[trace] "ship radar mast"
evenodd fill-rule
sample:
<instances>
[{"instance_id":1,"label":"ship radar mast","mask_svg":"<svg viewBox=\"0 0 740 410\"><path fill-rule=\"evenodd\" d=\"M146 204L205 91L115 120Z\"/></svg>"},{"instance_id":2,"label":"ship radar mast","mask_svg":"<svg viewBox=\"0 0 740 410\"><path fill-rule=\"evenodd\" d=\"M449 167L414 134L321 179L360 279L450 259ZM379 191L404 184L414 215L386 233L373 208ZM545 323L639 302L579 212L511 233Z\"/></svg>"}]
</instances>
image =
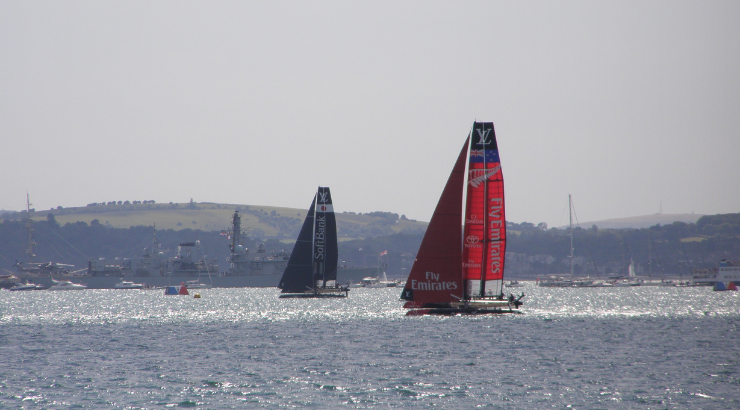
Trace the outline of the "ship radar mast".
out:
<instances>
[{"instance_id":1,"label":"ship radar mast","mask_svg":"<svg viewBox=\"0 0 740 410\"><path fill-rule=\"evenodd\" d=\"M237 246L243 245L242 235L247 233L248 229L243 230L241 227L241 217L237 208L233 214L231 230L229 232L231 239L230 249L232 254L236 253Z\"/></svg>"},{"instance_id":2,"label":"ship radar mast","mask_svg":"<svg viewBox=\"0 0 740 410\"><path fill-rule=\"evenodd\" d=\"M29 259L29 263L33 263L34 254L33 251L33 247L36 243L34 241L33 231L31 217L31 210L30 206L31 206L29 194L27 192L27 219L26 226L28 230L28 243L26 251L28 255Z\"/></svg>"},{"instance_id":3,"label":"ship radar mast","mask_svg":"<svg viewBox=\"0 0 740 410\"><path fill-rule=\"evenodd\" d=\"M231 243L230 248L231 252L234 253L237 245L241 244L241 218L238 210L235 210L232 221Z\"/></svg>"}]
</instances>

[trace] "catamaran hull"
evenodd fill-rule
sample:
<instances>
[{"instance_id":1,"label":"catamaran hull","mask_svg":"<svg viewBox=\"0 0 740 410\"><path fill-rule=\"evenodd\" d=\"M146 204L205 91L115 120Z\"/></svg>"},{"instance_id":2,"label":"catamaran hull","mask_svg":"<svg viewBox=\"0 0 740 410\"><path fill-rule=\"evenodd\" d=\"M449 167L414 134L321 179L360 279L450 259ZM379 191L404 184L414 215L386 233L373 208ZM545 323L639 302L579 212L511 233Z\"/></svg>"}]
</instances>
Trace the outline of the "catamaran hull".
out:
<instances>
[{"instance_id":1,"label":"catamaran hull","mask_svg":"<svg viewBox=\"0 0 740 410\"><path fill-rule=\"evenodd\" d=\"M499 308L487 309L465 308L435 308L433 309L416 309L407 311L406 316L442 315L444 316L467 315L501 314L522 314L524 313L516 309L507 309Z\"/></svg>"},{"instance_id":2,"label":"catamaran hull","mask_svg":"<svg viewBox=\"0 0 740 410\"><path fill-rule=\"evenodd\" d=\"M346 298L348 294L316 294L310 293L312 294L281 294L278 298Z\"/></svg>"},{"instance_id":3,"label":"catamaran hull","mask_svg":"<svg viewBox=\"0 0 740 410\"><path fill-rule=\"evenodd\" d=\"M349 288L347 287L339 287L335 288L320 288L313 291L307 291L302 293L292 292L288 292L284 293L279 296L281 298L338 298L336 297L344 298L348 296Z\"/></svg>"}]
</instances>

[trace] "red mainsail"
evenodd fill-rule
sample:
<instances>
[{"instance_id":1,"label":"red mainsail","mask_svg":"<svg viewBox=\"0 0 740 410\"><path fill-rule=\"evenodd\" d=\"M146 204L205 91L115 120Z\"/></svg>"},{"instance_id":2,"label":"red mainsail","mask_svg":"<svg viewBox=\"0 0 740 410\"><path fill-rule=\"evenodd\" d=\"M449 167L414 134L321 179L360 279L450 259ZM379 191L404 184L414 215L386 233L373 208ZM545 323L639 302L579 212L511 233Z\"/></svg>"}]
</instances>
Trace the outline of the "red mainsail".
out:
<instances>
[{"instance_id":1,"label":"red mainsail","mask_svg":"<svg viewBox=\"0 0 740 410\"><path fill-rule=\"evenodd\" d=\"M463 298L462 277L462 245L461 241L462 199L465 176L465 165L469 141L468 137L461 151L438 203L425 234L403 291L401 298L407 300L406 308L418 308L458 301Z\"/></svg>"},{"instance_id":2,"label":"red mainsail","mask_svg":"<svg viewBox=\"0 0 740 410\"><path fill-rule=\"evenodd\" d=\"M502 287L506 241L506 230L504 200L504 185L493 122L475 122L469 136L470 146L470 153L467 180L467 193L463 237L462 274L465 287L465 299L485 296L499 296L502 292Z\"/></svg>"}]
</instances>

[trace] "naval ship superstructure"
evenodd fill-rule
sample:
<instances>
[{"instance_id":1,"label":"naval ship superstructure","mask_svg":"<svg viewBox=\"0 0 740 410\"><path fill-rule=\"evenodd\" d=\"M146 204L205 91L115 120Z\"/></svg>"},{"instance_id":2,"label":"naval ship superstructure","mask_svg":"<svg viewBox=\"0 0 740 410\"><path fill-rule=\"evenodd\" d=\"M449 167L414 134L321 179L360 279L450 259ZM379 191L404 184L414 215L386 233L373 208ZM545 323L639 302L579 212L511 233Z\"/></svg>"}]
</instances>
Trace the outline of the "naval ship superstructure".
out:
<instances>
[{"instance_id":1,"label":"naval ship superstructure","mask_svg":"<svg viewBox=\"0 0 740 410\"><path fill-rule=\"evenodd\" d=\"M231 230L226 231L231 240L230 245L229 270L221 273L215 258L209 258L203 252L200 241L179 243L175 257L165 257L156 238L156 230L151 246L145 247L142 258L116 258L110 261L104 258L89 261L87 276L78 279L90 288L113 288L118 281L125 280L156 287L174 285L195 280L214 287L272 287L276 285L287 264L288 254L267 254L262 244L253 257L243 243L244 233L241 227L241 217L238 210L233 213Z\"/></svg>"},{"instance_id":2,"label":"naval ship superstructure","mask_svg":"<svg viewBox=\"0 0 740 410\"><path fill-rule=\"evenodd\" d=\"M236 209L232 219L232 227L228 234L231 239L230 248L229 264L228 276L246 276L269 275L276 275L281 276L286 267L290 254L283 251L267 255L264 244L260 243L254 257L250 257L249 253L249 249L244 247L243 235L245 234L241 227L241 217Z\"/></svg>"}]
</instances>

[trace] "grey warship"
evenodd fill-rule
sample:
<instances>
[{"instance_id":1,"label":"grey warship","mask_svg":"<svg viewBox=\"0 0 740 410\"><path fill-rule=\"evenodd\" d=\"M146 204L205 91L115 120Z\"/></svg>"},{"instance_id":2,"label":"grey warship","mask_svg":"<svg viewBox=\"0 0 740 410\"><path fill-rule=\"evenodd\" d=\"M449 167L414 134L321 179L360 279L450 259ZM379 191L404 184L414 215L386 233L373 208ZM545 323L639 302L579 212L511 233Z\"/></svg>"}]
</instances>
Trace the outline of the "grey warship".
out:
<instances>
[{"instance_id":1,"label":"grey warship","mask_svg":"<svg viewBox=\"0 0 740 410\"><path fill-rule=\"evenodd\" d=\"M103 259L89 261L87 274L80 280L90 288L112 288L121 280L128 280L144 284L149 287L158 287L197 282L213 287L233 288L246 287L275 287L285 268L289 255L284 253L267 253L261 245L253 255L243 244L244 232L241 227L241 217L237 209L233 214L231 227L228 232L230 243L229 270L220 273L216 258L209 258L203 252L199 240L179 244L176 256L167 258L161 250L155 235L150 246L146 247L141 258L117 258L111 261Z\"/></svg>"},{"instance_id":2,"label":"grey warship","mask_svg":"<svg viewBox=\"0 0 740 410\"><path fill-rule=\"evenodd\" d=\"M69 269L39 270L19 269L18 276L25 280L29 280L46 288L51 286L54 280L66 279L86 285L88 289L114 289L122 280L145 284L145 288L157 288L184 283L194 282L217 288L268 287L277 287L291 255L285 252L268 252L261 243L254 253L244 246L245 233L241 226L241 216L237 209L232 216L231 227L226 233L230 236L228 264L228 270L221 272L215 258L208 258L203 252L199 241L179 243L176 256L166 257L156 237L156 228L151 244L145 247L141 257L135 258L122 257L93 259L88 261L87 269L75 270ZM372 268L339 268L343 278L349 281L358 281L369 274ZM73 268L70 264L64 266Z\"/></svg>"}]
</instances>

